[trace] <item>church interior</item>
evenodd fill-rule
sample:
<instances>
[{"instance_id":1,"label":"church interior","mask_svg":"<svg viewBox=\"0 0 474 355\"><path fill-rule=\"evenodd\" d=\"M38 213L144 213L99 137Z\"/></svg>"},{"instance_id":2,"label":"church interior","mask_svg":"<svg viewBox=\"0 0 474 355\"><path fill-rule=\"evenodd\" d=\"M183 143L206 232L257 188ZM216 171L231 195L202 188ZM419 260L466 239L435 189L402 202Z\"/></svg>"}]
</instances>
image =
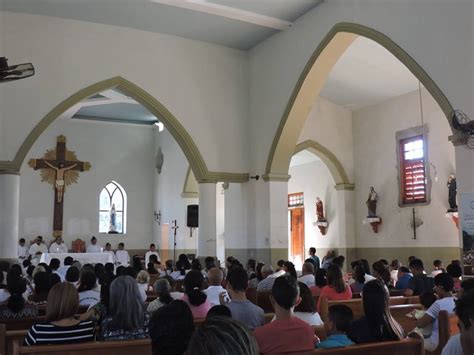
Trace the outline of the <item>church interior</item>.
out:
<instances>
[{"instance_id":1,"label":"church interior","mask_svg":"<svg viewBox=\"0 0 474 355\"><path fill-rule=\"evenodd\" d=\"M299 0L193 0L65 1L39 0L0 0L0 57L7 57L9 65L33 63L34 75L16 80L0 74L0 260L17 260L19 238L24 238L28 247L41 235L47 246L60 236L69 251L74 253L78 239L88 245L94 235L99 246L117 250L122 242L129 254L143 257L154 243L163 263L184 253L191 259L215 258L218 267L227 268L226 261L230 256L245 264L249 259L276 267L279 260L290 261L300 274L313 248L321 261L333 252L347 260L341 270L352 273L351 261L365 259L370 265L382 259L407 264L412 255L422 260L428 272L437 258L446 266L458 260L466 277L474 273L474 161L474 49L473 45L474 1L468 0L441 1Z\"/></svg>"}]
</instances>

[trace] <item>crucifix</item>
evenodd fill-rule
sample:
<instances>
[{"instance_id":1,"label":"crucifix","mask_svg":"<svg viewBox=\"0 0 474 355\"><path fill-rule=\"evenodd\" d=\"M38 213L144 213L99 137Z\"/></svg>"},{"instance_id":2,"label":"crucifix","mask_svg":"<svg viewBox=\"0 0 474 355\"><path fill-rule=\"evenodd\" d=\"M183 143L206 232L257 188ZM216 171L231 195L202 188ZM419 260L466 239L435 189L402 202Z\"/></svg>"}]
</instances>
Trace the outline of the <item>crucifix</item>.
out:
<instances>
[{"instance_id":1,"label":"crucifix","mask_svg":"<svg viewBox=\"0 0 474 355\"><path fill-rule=\"evenodd\" d=\"M55 192L54 201L53 236L62 236L63 222L63 212L65 187L77 182L80 172L86 171L90 170L90 163L77 160L75 153L66 149L66 137L62 135L57 137L57 144L55 149L48 150L41 159L30 159L29 166L36 170L40 169L41 173L42 181L52 184Z\"/></svg>"},{"instance_id":2,"label":"crucifix","mask_svg":"<svg viewBox=\"0 0 474 355\"><path fill-rule=\"evenodd\" d=\"M176 263L176 245L177 245L176 241L177 233L177 229L180 227L177 224L177 220L171 221L172 225L171 229L173 229L174 235L174 260Z\"/></svg>"}]
</instances>

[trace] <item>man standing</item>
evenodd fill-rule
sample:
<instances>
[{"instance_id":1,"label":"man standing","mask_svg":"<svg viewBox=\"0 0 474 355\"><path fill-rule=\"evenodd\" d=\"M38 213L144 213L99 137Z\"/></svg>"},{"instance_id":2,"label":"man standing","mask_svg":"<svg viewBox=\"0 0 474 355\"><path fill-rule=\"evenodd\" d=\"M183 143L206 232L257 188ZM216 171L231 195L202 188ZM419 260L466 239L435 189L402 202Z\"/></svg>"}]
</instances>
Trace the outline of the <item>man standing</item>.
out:
<instances>
[{"instance_id":1,"label":"man standing","mask_svg":"<svg viewBox=\"0 0 474 355\"><path fill-rule=\"evenodd\" d=\"M97 240L95 236L94 235L91 239L91 244L87 246L86 252L89 253L100 253L102 252L102 248L97 244Z\"/></svg>"},{"instance_id":2,"label":"man standing","mask_svg":"<svg viewBox=\"0 0 474 355\"><path fill-rule=\"evenodd\" d=\"M29 254L28 252L28 248L25 244L25 239L23 238L19 239L18 252L17 254L19 259L22 260L27 259Z\"/></svg>"},{"instance_id":3,"label":"man standing","mask_svg":"<svg viewBox=\"0 0 474 355\"><path fill-rule=\"evenodd\" d=\"M29 251L29 255L31 255L31 257L41 257L42 252L43 253L47 253L48 251L46 246L43 242L43 240L42 236L37 236L36 240L35 238L35 243L30 246Z\"/></svg>"},{"instance_id":4,"label":"man standing","mask_svg":"<svg viewBox=\"0 0 474 355\"><path fill-rule=\"evenodd\" d=\"M160 259L159 253L156 251L155 244L151 243L153 244L150 244L150 248L149 251L146 252L145 257L145 266L147 266L149 262L150 256L152 255L156 255L157 259L158 262L162 261Z\"/></svg>"},{"instance_id":5,"label":"man standing","mask_svg":"<svg viewBox=\"0 0 474 355\"><path fill-rule=\"evenodd\" d=\"M310 257L308 258L311 259L314 266L314 270L317 271L320 267L320 260L318 256L316 254L316 248L312 247L309 250Z\"/></svg>"},{"instance_id":6,"label":"man standing","mask_svg":"<svg viewBox=\"0 0 474 355\"><path fill-rule=\"evenodd\" d=\"M125 250L124 249L124 243L119 243L118 248L120 249L116 251L116 262L118 266L129 266L130 261L130 257L128 252Z\"/></svg>"},{"instance_id":7,"label":"man standing","mask_svg":"<svg viewBox=\"0 0 474 355\"><path fill-rule=\"evenodd\" d=\"M67 247L60 236L58 236L53 243L52 242L49 249L49 253L66 253L68 252L68 248Z\"/></svg>"}]
</instances>

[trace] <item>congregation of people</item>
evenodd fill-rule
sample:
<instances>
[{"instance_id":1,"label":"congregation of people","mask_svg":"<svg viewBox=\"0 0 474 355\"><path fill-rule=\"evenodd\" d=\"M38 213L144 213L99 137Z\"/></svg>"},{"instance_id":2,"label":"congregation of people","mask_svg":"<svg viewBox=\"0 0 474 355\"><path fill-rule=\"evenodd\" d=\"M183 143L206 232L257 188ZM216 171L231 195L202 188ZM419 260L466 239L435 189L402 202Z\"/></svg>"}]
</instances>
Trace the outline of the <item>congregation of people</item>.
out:
<instances>
[{"instance_id":1,"label":"congregation of people","mask_svg":"<svg viewBox=\"0 0 474 355\"><path fill-rule=\"evenodd\" d=\"M144 256L123 257L126 250L121 242L112 263L81 264L71 256L65 258L63 264L53 256L49 264L31 262L35 257L48 250L40 238L28 248L22 239L19 246L19 264L0 263L0 319L37 318L41 307L45 308L45 318L30 327L23 345L68 344L98 340L130 340L151 338L153 354L271 354L343 347L367 343L404 339L408 334L390 313L389 302L390 292L396 291L405 296L418 296L424 309L413 311L409 316L417 319L414 331L423 339L425 350L434 350L438 345L438 315L442 311L458 315L461 333L452 337L443 350L442 355L472 354L474 349L474 279L462 280L462 269L459 261L453 261L445 268L440 260L434 260L432 270L425 270L423 261L412 256L405 267L399 260L387 261L382 259L370 265L366 259L350 262L351 273L344 272L345 258L331 251L320 261L315 248L310 248L308 257L298 272L291 261L281 260L275 266L250 260L244 265L236 258L228 257L223 268L212 258L190 260L182 253L176 261L167 259L163 265L154 243ZM350 300L357 295L362 298L364 317L355 320L351 308L343 304L329 306L326 322L320 317L323 301ZM270 322L266 321L264 310L247 297L250 288L258 294L267 291L274 313ZM101 250L95 237L86 252L110 252L110 244ZM64 252L62 239L58 238L49 248L49 253ZM315 327L325 327L328 336L322 341L315 336Z\"/></svg>"}]
</instances>

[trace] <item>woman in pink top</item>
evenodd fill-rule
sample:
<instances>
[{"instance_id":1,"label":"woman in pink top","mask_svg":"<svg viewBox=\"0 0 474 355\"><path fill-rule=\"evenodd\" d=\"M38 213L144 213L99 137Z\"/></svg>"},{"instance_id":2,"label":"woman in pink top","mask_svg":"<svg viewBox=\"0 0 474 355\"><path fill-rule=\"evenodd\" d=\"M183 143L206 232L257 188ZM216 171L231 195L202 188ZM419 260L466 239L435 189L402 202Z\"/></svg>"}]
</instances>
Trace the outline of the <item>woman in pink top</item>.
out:
<instances>
[{"instance_id":1,"label":"woman in pink top","mask_svg":"<svg viewBox=\"0 0 474 355\"><path fill-rule=\"evenodd\" d=\"M313 297L319 297L321 293L323 287L327 285L327 271L321 268L316 271L315 276L315 286L310 287L310 291L311 291Z\"/></svg>"},{"instance_id":2,"label":"woman in pink top","mask_svg":"<svg viewBox=\"0 0 474 355\"><path fill-rule=\"evenodd\" d=\"M344 282L342 272L339 266L334 264L330 264L327 270L327 276L328 286L323 287L318 301L317 307L317 311L320 312L320 307L321 299L334 300L350 300L352 297L352 292L350 287Z\"/></svg>"},{"instance_id":3,"label":"woman in pink top","mask_svg":"<svg viewBox=\"0 0 474 355\"><path fill-rule=\"evenodd\" d=\"M186 275L184 279L184 292L185 294L182 299L184 301L188 304L192 312L194 318L205 318L208 312L211 307L207 299L207 295L202 291L202 287L204 282L204 278L201 272L194 270L190 270Z\"/></svg>"}]
</instances>

